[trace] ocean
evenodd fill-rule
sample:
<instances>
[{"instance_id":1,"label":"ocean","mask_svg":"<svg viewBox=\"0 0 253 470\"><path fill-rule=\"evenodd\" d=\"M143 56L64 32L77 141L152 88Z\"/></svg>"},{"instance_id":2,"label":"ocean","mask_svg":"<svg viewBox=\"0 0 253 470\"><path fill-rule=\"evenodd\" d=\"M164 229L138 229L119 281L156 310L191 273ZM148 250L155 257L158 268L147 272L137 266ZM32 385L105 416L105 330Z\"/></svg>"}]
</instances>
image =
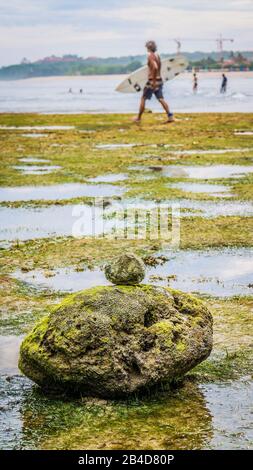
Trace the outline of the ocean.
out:
<instances>
[{"instance_id":1,"label":"ocean","mask_svg":"<svg viewBox=\"0 0 253 470\"><path fill-rule=\"evenodd\" d=\"M133 113L138 109L140 94L122 94L115 91L115 87L126 77L122 75L112 76L54 77L38 78L14 81L0 81L0 112L74 113ZM199 74L199 90L195 96L192 91L192 73L185 73L165 84L164 89L165 96L174 112L253 112L253 72L234 72L228 73L228 89L226 95L220 95L221 73L204 72ZM160 106L154 98L148 104L148 108L154 111L160 110ZM68 93L71 87L73 93ZM80 89L84 90L82 95Z\"/></svg>"}]
</instances>

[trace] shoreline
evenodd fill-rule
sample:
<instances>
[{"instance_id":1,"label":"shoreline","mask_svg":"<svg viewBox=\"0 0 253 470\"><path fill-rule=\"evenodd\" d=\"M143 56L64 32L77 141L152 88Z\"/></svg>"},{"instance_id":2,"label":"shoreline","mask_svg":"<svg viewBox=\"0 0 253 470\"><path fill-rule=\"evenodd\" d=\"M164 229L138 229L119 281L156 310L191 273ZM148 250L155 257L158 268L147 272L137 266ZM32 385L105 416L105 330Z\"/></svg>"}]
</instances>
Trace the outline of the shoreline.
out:
<instances>
[{"instance_id":1,"label":"shoreline","mask_svg":"<svg viewBox=\"0 0 253 470\"><path fill-rule=\"evenodd\" d=\"M83 111L71 112L66 111L62 112L24 112L21 111L3 112L0 111L0 117L13 116L61 116L61 117L66 116L70 117L79 116L107 116L107 115L114 116L127 116L131 117L136 115L136 110L129 112L118 112L108 111L104 112L94 111L90 111L81 112ZM173 113L177 116L198 116L203 114L205 115L209 114L213 116L215 115L219 116L226 115L253 115L253 111L218 111L202 110L204 111L184 112L181 111ZM163 116L165 114L158 110L149 110L146 115L154 114Z\"/></svg>"},{"instance_id":2,"label":"shoreline","mask_svg":"<svg viewBox=\"0 0 253 470\"><path fill-rule=\"evenodd\" d=\"M85 79L92 80L94 79L99 80L105 80L115 78L115 79L119 78L123 79L123 78L128 76L130 74L108 74L104 75L75 75L45 76L25 78L18 79L0 80L0 84L8 82L16 82L41 81L39 80L47 81L64 80L68 79L75 80L81 80ZM197 73L199 76L218 77L223 73L229 76L234 76L246 78L253 78L253 71L225 71L221 69L216 71L209 71L201 70ZM192 75L193 71L185 71L176 79L180 79L180 77L188 76Z\"/></svg>"}]
</instances>

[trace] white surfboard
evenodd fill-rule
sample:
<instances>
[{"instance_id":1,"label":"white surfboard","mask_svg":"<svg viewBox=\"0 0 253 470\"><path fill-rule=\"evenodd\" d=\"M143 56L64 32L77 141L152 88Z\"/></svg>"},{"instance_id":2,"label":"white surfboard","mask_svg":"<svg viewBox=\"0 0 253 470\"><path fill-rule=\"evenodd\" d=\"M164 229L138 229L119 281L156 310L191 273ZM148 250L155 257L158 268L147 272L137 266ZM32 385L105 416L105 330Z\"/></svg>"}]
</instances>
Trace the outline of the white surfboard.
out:
<instances>
[{"instance_id":1,"label":"white surfboard","mask_svg":"<svg viewBox=\"0 0 253 470\"><path fill-rule=\"evenodd\" d=\"M148 66L146 65L132 73L117 86L116 91L123 93L132 93L139 92L143 90L148 80ZM173 57L161 60L161 75L164 82L168 81L173 79L185 70L188 66L188 62L186 58L180 55Z\"/></svg>"}]
</instances>

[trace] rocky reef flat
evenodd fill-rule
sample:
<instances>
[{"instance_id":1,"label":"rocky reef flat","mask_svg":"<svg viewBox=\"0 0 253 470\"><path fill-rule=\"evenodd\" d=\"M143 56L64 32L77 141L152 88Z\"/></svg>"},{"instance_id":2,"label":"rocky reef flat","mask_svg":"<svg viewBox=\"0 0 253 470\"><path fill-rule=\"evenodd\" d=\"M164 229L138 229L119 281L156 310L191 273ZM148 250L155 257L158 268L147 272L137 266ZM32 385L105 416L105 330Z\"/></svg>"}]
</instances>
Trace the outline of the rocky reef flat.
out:
<instances>
[{"instance_id":1,"label":"rocky reef flat","mask_svg":"<svg viewBox=\"0 0 253 470\"><path fill-rule=\"evenodd\" d=\"M252 114L181 114L170 128L163 125L163 115L150 113L145 115L141 126L133 126L130 115L71 115L1 114L0 119L1 171L0 334L0 447L32 449L172 449L236 449L253 448L251 401L252 391L252 308L252 214L253 176L251 171L253 158ZM168 210L168 235L172 229L172 214L180 208L180 233L178 246L150 235L155 229L154 214L165 206ZM125 271L113 269L113 258L131 252L141 258L141 272L133 276L131 284L125 283ZM93 391L87 377L82 384L76 384L80 363L94 378L99 358L104 364L103 373L93 381ZM96 209L95 237L92 215L94 199L96 195L105 196ZM79 393L62 395L61 380L75 389ZM124 325L123 318L128 318L131 310L136 335ZM31 380L18 370L19 345L23 343L20 366ZM131 226L136 208L138 216L136 233ZM129 233L126 229L126 208L131 221ZM211 355L211 325L210 312L213 318L213 345ZM77 372L74 381L69 365L73 362ZM107 279L104 273L105 265L111 265Z\"/></svg>"}]
</instances>

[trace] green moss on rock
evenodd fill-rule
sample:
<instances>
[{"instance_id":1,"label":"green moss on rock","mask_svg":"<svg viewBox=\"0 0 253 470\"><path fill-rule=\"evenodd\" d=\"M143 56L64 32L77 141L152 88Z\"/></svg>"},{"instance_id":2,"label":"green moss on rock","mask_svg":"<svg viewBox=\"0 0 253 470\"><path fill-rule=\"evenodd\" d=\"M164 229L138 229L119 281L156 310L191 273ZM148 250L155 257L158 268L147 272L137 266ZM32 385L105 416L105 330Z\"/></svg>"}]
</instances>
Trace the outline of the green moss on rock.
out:
<instances>
[{"instance_id":1,"label":"green moss on rock","mask_svg":"<svg viewBox=\"0 0 253 470\"><path fill-rule=\"evenodd\" d=\"M43 388L67 392L79 392L87 395L111 397L125 396L164 381L172 381L187 372L209 356L212 348L212 317L205 305L194 297L166 288L142 285L134 286L113 286L92 288L67 297L63 302L53 308L49 316L45 317L24 340L21 347L19 364L21 371Z\"/></svg>"}]
</instances>

